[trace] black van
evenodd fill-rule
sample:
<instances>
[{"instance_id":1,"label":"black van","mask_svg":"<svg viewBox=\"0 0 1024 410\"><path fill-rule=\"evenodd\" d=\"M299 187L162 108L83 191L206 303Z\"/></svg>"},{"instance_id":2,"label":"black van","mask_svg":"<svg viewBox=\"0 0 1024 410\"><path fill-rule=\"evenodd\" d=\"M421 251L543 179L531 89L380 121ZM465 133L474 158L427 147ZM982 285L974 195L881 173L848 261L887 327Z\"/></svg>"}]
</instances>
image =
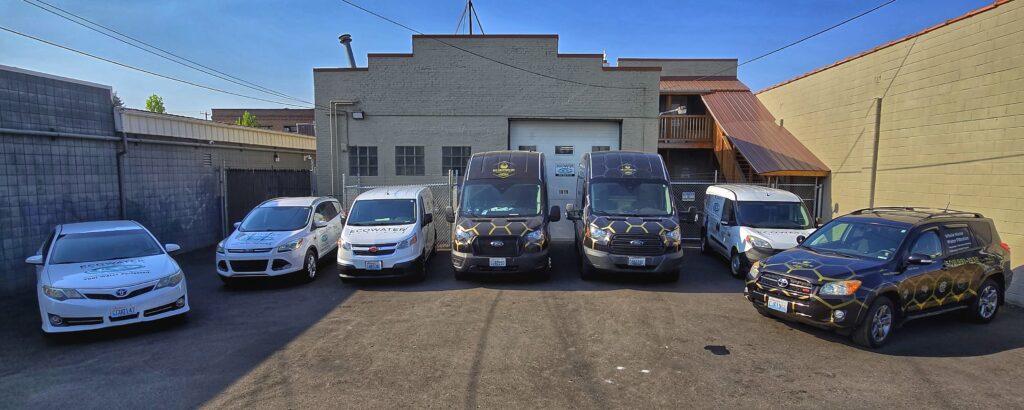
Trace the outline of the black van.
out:
<instances>
[{"instance_id":1,"label":"black van","mask_svg":"<svg viewBox=\"0 0 1024 410\"><path fill-rule=\"evenodd\" d=\"M464 279L468 273L535 272L547 275L550 264L549 253L550 236L547 223L559 221L561 212L559 206L548 207L544 157L542 153L521 151L492 151L473 154L468 162L464 181L459 192L458 210L446 209L446 219L456 224L453 234L451 259L456 279Z\"/></svg>"},{"instance_id":2,"label":"black van","mask_svg":"<svg viewBox=\"0 0 1024 410\"><path fill-rule=\"evenodd\" d=\"M576 246L578 251L581 276L589 281L598 271L660 274L673 281L678 280L682 257L680 221L695 221L697 215L692 208L683 213L677 211L665 164L658 154L652 153L621 151L605 151L584 154L577 175L577 191L575 203L567 205L567 218L574 221Z\"/></svg>"},{"instance_id":3,"label":"black van","mask_svg":"<svg viewBox=\"0 0 1024 410\"><path fill-rule=\"evenodd\" d=\"M1001 242L992 220L976 213L909 207L890 207L859 210L831 221L804 239L799 237L800 245L754 264L747 275L745 296L762 315L778 317L850 334L856 343L869 347L879 347L888 340L892 330L904 321L954 311L963 311L975 320L983 323L991 321L1004 301L1004 292L1012 281L1009 246Z\"/></svg>"}]
</instances>

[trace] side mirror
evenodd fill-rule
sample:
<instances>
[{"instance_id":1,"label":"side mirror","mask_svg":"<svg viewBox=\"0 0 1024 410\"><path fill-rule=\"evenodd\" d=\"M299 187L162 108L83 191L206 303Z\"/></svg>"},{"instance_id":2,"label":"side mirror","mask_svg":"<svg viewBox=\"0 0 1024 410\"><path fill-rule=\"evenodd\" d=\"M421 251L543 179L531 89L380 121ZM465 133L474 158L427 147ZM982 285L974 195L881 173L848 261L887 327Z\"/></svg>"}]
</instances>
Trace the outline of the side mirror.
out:
<instances>
[{"instance_id":1,"label":"side mirror","mask_svg":"<svg viewBox=\"0 0 1024 410\"><path fill-rule=\"evenodd\" d=\"M318 229L322 228L327 227L329 223L326 221L315 221L313 225L313 229Z\"/></svg>"},{"instance_id":2,"label":"side mirror","mask_svg":"<svg viewBox=\"0 0 1024 410\"><path fill-rule=\"evenodd\" d=\"M549 222L557 222L561 220L561 211L560 207L556 205L557 206L552 206L549 212L548 217Z\"/></svg>"},{"instance_id":3,"label":"side mirror","mask_svg":"<svg viewBox=\"0 0 1024 410\"><path fill-rule=\"evenodd\" d=\"M425 226L433 222L433 214L428 213L423 216L423 220L422 225Z\"/></svg>"},{"instance_id":4,"label":"side mirror","mask_svg":"<svg viewBox=\"0 0 1024 410\"><path fill-rule=\"evenodd\" d=\"M718 223L722 226L729 226L730 224L730 222L726 220L722 220Z\"/></svg>"},{"instance_id":5,"label":"side mirror","mask_svg":"<svg viewBox=\"0 0 1024 410\"><path fill-rule=\"evenodd\" d=\"M233 225L234 229L237 230L241 224L241 222L235 222Z\"/></svg>"},{"instance_id":6,"label":"side mirror","mask_svg":"<svg viewBox=\"0 0 1024 410\"><path fill-rule=\"evenodd\" d=\"M577 210L574 204L570 203L565 205L566 213L566 219L574 221L581 219L581 211Z\"/></svg>"},{"instance_id":7,"label":"side mirror","mask_svg":"<svg viewBox=\"0 0 1024 410\"><path fill-rule=\"evenodd\" d=\"M42 265L44 261L42 255L33 255L25 259L25 263L32 265Z\"/></svg>"},{"instance_id":8,"label":"side mirror","mask_svg":"<svg viewBox=\"0 0 1024 410\"><path fill-rule=\"evenodd\" d=\"M164 245L164 248L167 253L174 253L180 250L182 248L177 244L169 243Z\"/></svg>"},{"instance_id":9,"label":"side mirror","mask_svg":"<svg viewBox=\"0 0 1024 410\"><path fill-rule=\"evenodd\" d=\"M908 265L926 265L934 263L934 260L930 256L922 254L913 254L908 257L906 261Z\"/></svg>"},{"instance_id":10,"label":"side mirror","mask_svg":"<svg viewBox=\"0 0 1024 410\"><path fill-rule=\"evenodd\" d=\"M800 235L796 237L796 240L797 244L802 244L806 239L806 237L802 235Z\"/></svg>"},{"instance_id":11,"label":"side mirror","mask_svg":"<svg viewBox=\"0 0 1024 410\"><path fill-rule=\"evenodd\" d=\"M339 224L344 226L347 220L344 216L341 216L339 219Z\"/></svg>"},{"instance_id":12,"label":"side mirror","mask_svg":"<svg viewBox=\"0 0 1024 410\"><path fill-rule=\"evenodd\" d=\"M823 225L822 220L820 217L816 217L815 220L815 228L819 228Z\"/></svg>"},{"instance_id":13,"label":"side mirror","mask_svg":"<svg viewBox=\"0 0 1024 410\"><path fill-rule=\"evenodd\" d=\"M447 206L444 208L444 212L445 220L449 223L454 223L455 221L455 217L453 209L451 206Z\"/></svg>"}]
</instances>

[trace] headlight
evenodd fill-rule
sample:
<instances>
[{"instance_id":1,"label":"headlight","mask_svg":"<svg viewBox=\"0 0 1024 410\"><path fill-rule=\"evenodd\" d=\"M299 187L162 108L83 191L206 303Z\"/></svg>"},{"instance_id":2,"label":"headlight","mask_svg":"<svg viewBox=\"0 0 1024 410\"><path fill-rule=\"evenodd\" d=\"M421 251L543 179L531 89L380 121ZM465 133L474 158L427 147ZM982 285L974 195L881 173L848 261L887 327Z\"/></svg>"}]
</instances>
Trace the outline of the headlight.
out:
<instances>
[{"instance_id":1,"label":"headlight","mask_svg":"<svg viewBox=\"0 0 1024 410\"><path fill-rule=\"evenodd\" d=\"M44 285L42 288L44 294L49 297L56 300L61 301L69 299L82 299L84 298L77 290L68 288L56 288Z\"/></svg>"},{"instance_id":2,"label":"headlight","mask_svg":"<svg viewBox=\"0 0 1024 410\"><path fill-rule=\"evenodd\" d=\"M216 252L221 254L225 253L225 250L223 245L224 243L224 241L222 241L217 244Z\"/></svg>"},{"instance_id":3,"label":"headlight","mask_svg":"<svg viewBox=\"0 0 1024 410\"><path fill-rule=\"evenodd\" d=\"M676 228L670 231L665 232L664 236L667 239L674 242L677 242L681 240L681 232L678 226Z\"/></svg>"},{"instance_id":4,"label":"headlight","mask_svg":"<svg viewBox=\"0 0 1024 410\"><path fill-rule=\"evenodd\" d=\"M472 233L464 230L460 227L456 227L455 237L456 241L462 243L466 243L470 241L473 237Z\"/></svg>"},{"instance_id":5,"label":"headlight","mask_svg":"<svg viewBox=\"0 0 1024 410\"><path fill-rule=\"evenodd\" d=\"M845 281L830 282L822 286L818 293L821 295L830 295L845 296L854 294L859 288L862 282L858 280L847 280Z\"/></svg>"},{"instance_id":6,"label":"headlight","mask_svg":"<svg viewBox=\"0 0 1024 410\"><path fill-rule=\"evenodd\" d=\"M761 265L762 265L761 261L755 261L751 266L748 272L748 278L751 280L755 280L759 277Z\"/></svg>"},{"instance_id":7,"label":"headlight","mask_svg":"<svg viewBox=\"0 0 1024 410\"><path fill-rule=\"evenodd\" d=\"M598 242L603 242L608 240L610 236L608 232L600 228L595 225L589 225L589 234L592 239Z\"/></svg>"},{"instance_id":8,"label":"headlight","mask_svg":"<svg viewBox=\"0 0 1024 410\"><path fill-rule=\"evenodd\" d=\"M418 236L414 235L410 238L402 241L398 244L397 249L405 249L411 246L416 244L418 241Z\"/></svg>"},{"instance_id":9,"label":"headlight","mask_svg":"<svg viewBox=\"0 0 1024 410\"><path fill-rule=\"evenodd\" d=\"M171 275L161 278L155 288L156 289L168 287L172 287L177 285L184 279L183 272L179 270L179 271Z\"/></svg>"},{"instance_id":10,"label":"headlight","mask_svg":"<svg viewBox=\"0 0 1024 410\"><path fill-rule=\"evenodd\" d=\"M759 248L772 248L770 242L765 239L755 236L751 235L747 235L745 239L749 243L753 246Z\"/></svg>"},{"instance_id":11,"label":"headlight","mask_svg":"<svg viewBox=\"0 0 1024 410\"><path fill-rule=\"evenodd\" d=\"M531 242L539 242L543 239L544 235L542 230L537 230L527 233L525 236L526 241Z\"/></svg>"},{"instance_id":12,"label":"headlight","mask_svg":"<svg viewBox=\"0 0 1024 410\"><path fill-rule=\"evenodd\" d=\"M303 243L303 239L299 239L279 246L277 249L278 252L289 252L294 250L300 247Z\"/></svg>"},{"instance_id":13,"label":"headlight","mask_svg":"<svg viewBox=\"0 0 1024 410\"><path fill-rule=\"evenodd\" d=\"M337 242L339 248L346 250L350 250L352 249L352 245L348 242L343 239L344 238L340 238Z\"/></svg>"}]
</instances>

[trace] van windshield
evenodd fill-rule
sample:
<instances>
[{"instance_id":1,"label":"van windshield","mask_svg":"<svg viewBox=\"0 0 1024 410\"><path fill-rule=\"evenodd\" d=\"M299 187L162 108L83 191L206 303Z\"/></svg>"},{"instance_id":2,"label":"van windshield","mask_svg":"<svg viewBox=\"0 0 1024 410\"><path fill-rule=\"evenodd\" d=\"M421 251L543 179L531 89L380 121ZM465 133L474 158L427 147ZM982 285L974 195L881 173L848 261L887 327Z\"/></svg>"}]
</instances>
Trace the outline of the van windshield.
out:
<instances>
[{"instance_id":1,"label":"van windshield","mask_svg":"<svg viewBox=\"0 0 1024 410\"><path fill-rule=\"evenodd\" d=\"M346 225L353 226L396 225L402 225L415 223L416 219L416 203L415 199L387 199L385 200L362 200L356 201L351 210Z\"/></svg>"},{"instance_id":2,"label":"van windshield","mask_svg":"<svg viewBox=\"0 0 1024 410\"><path fill-rule=\"evenodd\" d=\"M494 183L478 183L465 185L462 194L461 214L470 217L530 217L540 215L541 211L541 187L537 184L506 182L498 182Z\"/></svg>"},{"instance_id":3,"label":"van windshield","mask_svg":"<svg viewBox=\"0 0 1024 410\"><path fill-rule=\"evenodd\" d=\"M248 232L283 231L293 231L306 227L311 209L310 207L258 207L252 211L243 221L239 227L239 231Z\"/></svg>"},{"instance_id":4,"label":"van windshield","mask_svg":"<svg viewBox=\"0 0 1024 410\"><path fill-rule=\"evenodd\" d=\"M590 187L590 201L591 211L596 214L603 215L630 216L666 216L672 214L672 205L669 186L662 182L624 181L593 182Z\"/></svg>"},{"instance_id":5,"label":"van windshield","mask_svg":"<svg viewBox=\"0 0 1024 410\"><path fill-rule=\"evenodd\" d=\"M736 212L736 218L739 225L755 228L786 229L810 229L812 225L808 212L801 202L744 201L737 203Z\"/></svg>"}]
</instances>

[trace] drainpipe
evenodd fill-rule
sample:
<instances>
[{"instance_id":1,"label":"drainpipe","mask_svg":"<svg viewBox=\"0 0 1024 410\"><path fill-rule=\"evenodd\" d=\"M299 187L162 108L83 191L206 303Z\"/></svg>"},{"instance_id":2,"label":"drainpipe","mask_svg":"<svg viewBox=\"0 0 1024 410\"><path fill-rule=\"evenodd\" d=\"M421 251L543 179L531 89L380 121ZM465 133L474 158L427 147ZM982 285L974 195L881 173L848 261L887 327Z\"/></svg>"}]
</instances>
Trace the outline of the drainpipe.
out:
<instances>
[{"instance_id":1,"label":"drainpipe","mask_svg":"<svg viewBox=\"0 0 1024 410\"><path fill-rule=\"evenodd\" d=\"M875 119L874 130L873 149L870 184L869 207L873 208L875 206L876 186L880 137L880 119L882 111L882 98L878 96L875 100Z\"/></svg>"},{"instance_id":2,"label":"drainpipe","mask_svg":"<svg viewBox=\"0 0 1024 410\"><path fill-rule=\"evenodd\" d=\"M120 128L121 138L120 148L116 154L117 176L117 180L119 200L119 215L120 219L124 220L128 219L127 215L125 191L124 187L125 173L125 156L128 152L128 144L127 133L124 131L122 113L120 108L114 107L115 129Z\"/></svg>"}]
</instances>

